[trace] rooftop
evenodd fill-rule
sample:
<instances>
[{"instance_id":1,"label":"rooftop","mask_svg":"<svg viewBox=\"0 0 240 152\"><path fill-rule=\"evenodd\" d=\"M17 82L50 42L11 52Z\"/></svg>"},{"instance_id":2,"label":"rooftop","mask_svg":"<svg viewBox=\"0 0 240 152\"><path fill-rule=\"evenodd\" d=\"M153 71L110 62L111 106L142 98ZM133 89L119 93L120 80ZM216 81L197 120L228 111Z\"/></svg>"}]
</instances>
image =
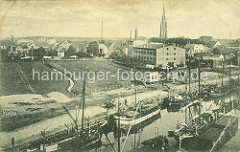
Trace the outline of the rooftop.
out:
<instances>
[{"instance_id":1,"label":"rooftop","mask_svg":"<svg viewBox=\"0 0 240 152\"><path fill-rule=\"evenodd\" d=\"M154 49L158 49L164 47L164 44L162 43L149 43L141 45L134 47L137 48L145 48Z\"/></svg>"}]
</instances>

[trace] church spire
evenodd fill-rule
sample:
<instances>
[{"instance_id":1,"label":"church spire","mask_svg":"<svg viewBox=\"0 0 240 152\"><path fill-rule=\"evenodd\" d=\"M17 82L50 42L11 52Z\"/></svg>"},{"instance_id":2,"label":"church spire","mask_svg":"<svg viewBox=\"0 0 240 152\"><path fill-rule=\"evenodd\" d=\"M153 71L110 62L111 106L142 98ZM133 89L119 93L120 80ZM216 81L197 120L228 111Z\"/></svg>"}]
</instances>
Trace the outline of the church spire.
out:
<instances>
[{"instance_id":1,"label":"church spire","mask_svg":"<svg viewBox=\"0 0 240 152\"><path fill-rule=\"evenodd\" d=\"M165 16L165 12L164 5L163 3L163 10L162 19L166 20Z\"/></svg>"},{"instance_id":2,"label":"church spire","mask_svg":"<svg viewBox=\"0 0 240 152\"><path fill-rule=\"evenodd\" d=\"M162 20L160 24L160 38L166 39L167 37L167 23L165 15L165 9L163 4L163 9Z\"/></svg>"}]
</instances>

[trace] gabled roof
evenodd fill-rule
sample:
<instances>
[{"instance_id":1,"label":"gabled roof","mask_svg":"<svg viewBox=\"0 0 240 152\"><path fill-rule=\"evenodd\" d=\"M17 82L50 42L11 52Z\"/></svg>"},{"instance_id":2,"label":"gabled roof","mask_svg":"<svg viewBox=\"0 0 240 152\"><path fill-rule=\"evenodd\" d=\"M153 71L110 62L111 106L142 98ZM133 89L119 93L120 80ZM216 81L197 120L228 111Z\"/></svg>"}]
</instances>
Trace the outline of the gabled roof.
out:
<instances>
[{"instance_id":1,"label":"gabled roof","mask_svg":"<svg viewBox=\"0 0 240 152\"><path fill-rule=\"evenodd\" d=\"M186 49L188 49L192 48L193 49L195 44L187 44L183 47Z\"/></svg>"},{"instance_id":2,"label":"gabled roof","mask_svg":"<svg viewBox=\"0 0 240 152\"><path fill-rule=\"evenodd\" d=\"M141 45L133 47L136 48L140 48L153 49L157 49L165 47L164 46L164 44L162 43L149 43Z\"/></svg>"},{"instance_id":3,"label":"gabled roof","mask_svg":"<svg viewBox=\"0 0 240 152\"><path fill-rule=\"evenodd\" d=\"M220 54L224 54L222 55L229 54L235 52L235 50L230 48L217 48L220 52ZM213 50L214 49L209 49L209 52L212 52Z\"/></svg>"},{"instance_id":4,"label":"gabled roof","mask_svg":"<svg viewBox=\"0 0 240 152\"><path fill-rule=\"evenodd\" d=\"M28 46L25 44L26 45L22 45L21 48L24 49L28 49Z\"/></svg>"},{"instance_id":5,"label":"gabled roof","mask_svg":"<svg viewBox=\"0 0 240 152\"><path fill-rule=\"evenodd\" d=\"M48 48L50 45L48 43L44 42L36 42L35 45L40 48L40 47L44 48Z\"/></svg>"},{"instance_id":6,"label":"gabled roof","mask_svg":"<svg viewBox=\"0 0 240 152\"><path fill-rule=\"evenodd\" d=\"M217 41L215 45L215 46L218 45L223 45L229 47L239 47L240 46L240 42L238 40L228 39L221 39Z\"/></svg>"}]
</instances>

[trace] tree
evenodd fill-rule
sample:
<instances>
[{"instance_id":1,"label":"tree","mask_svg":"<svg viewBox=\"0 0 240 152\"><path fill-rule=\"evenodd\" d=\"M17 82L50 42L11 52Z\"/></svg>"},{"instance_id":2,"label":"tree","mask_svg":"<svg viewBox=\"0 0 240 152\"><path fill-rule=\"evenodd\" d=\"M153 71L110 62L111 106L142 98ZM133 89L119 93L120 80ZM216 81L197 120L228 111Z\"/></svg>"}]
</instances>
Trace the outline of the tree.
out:
<instances>
[{"instance_id":1,"label":"tree","mask_svg":"<svg viewBox=\"0 0 240 152\"><path fill-rule=\"evenodd\" d=\"M34 60L38 61L43 59L43 57L45 54L45 49L41 47L37 49L31 49L29 52L30 55L33 55L34 59Z\"/></svg>"},{"instance_id":2,"label":"tree","mask_svg":"<svg viewBox=\"0 0 240 152\"><path fill-rule=\"evenodd\" d=\"M218 55L220 54L220 50L218 48L214 48L212 51L213 54Z\"/></svg>"},{"instance_id":3,"label":"tree","mask_svg":"<svg viewBox=\"0 0 240 152\"><path fill-rule=\"evenodd\" d=\"M56 50L52 50L52 49L48 51L45 53L45 55L50 56L53 58L55 55L56 57L58 52Z\"/></svg>"},{"instance_id":4,"label":"tree","mask_svg":"<svg viewBox=\"0 0 240 152\"><path fill-rule=\"evenodd\" d=\"M1 61L7 61L8 59L8 51L6 50L0 50L1 52Z\"/></svg>"},{"instance_id":5,"label":"tree","mask_svg":"<svg viewBox=\"0 0 240 152\"><path fill-rule=\"evenodd\" d=\"M76 54L76 51L72 45L70 45L67 51L64 52L65 59L66 58L71 58L69 57Z\"/></svg>"},{"instance_id":6,"label":"tree","mask_svg":"<svg viewBox=\"0 0 240 152\"><path fill-rule=\"evenodd\" d=\"M153 37L149 39L149 43L150 42L165 43L164 42L168 44L169 43L173 43L179 45L180 47L184 47L187 43L191 43L194 44L192 43L199 44L205 44L205 42L198 39L192 39L181 37L174 38L170 38L165 40L161 38L157 37Z\"/></svg>"},{"instance_id":7,"label":"tree","mask_svg":"<svg viewBox=\"0 0 240 152\"><path fill-rule=\"evenodd\" d=\"M112 52L109 57L113 59L116 59L123 60L125 57L126 56L123 51L119 50Z\"/></svg>"},{"instance_id":8,"label":"tree","mask_svg":"<svg viewBox=\"0 0 240 152\"><path fill-rule=\"evenodd\" d=\"M89 56L86 52L82 51L78 51L80 52L77 52L77 56L80 58L89 57Z\"/></svg>"},{"instance_id":9,"label":"tree","mask_svg":"<svg viewBox=\"0 0 240 152\"><path fill-rule=\"evenodd\" d=\"M89 55L93 54L91 55L98 56L99 52L99 46L97 42L95 41L91 42L90 42L87 47L87 52Z\"/></svg>"},{"instance_id":10,"label":"tree","mask_svg":"<svg viewBox=\"0 0 240 152\"><path fill-rule=\"evenodd\" d=\"M208 43L212 41L213 40L212 36L200 36L199 39L201 41L205 41L203 42Z\"/></svg>"}]
</instances>

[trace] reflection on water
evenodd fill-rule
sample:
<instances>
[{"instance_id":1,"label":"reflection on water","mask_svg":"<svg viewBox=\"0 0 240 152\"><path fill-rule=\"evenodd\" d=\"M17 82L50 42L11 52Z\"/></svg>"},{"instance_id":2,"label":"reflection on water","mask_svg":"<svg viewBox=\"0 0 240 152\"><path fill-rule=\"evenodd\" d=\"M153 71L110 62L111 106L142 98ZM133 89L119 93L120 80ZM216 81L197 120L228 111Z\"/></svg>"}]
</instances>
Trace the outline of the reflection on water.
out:
<instances>
[{"instance_id":1,"label":"reflection on water","mask_svg":"<svg viewBox=\"0 0 240 152\"><path fill-rule=\"evenodd\" d=\"M155 137L159 135L168 135L168 131L177 129L176 128L177 124L182 123L184 123L185 119L185 109L184 107L175 112L168 112L167 109L161 110L161 118L158 119L153 122L149 125L144 128L139 132L141 133L133 134L128 136L126 144L124 148L124 151L140 151L135 149L134 148L134 144L136 147L140 143L144 141ZM225 105L225 110L231 109L233 105L230 103L233 101L237 101L239 97L238 93L237 92L233 92L233 93L221 98L215 99L213 99L209 101L202 101L201 104L202 104L201 113L208 112L212 112L212 110L220 108L223 105ZM175 151L177 150L176 141L172 138L168 138L169 140L170 151ZM109 146L104 145L101 149L103 150L101 151L113 151L113 149L108 145ZM114 142L115 151L117 148L117 143L113 138L113 144ZM121 140L121 150L123 144L125 137ZM197 110L192 110L196 112L194 112L193 115L197 115ZM148 151L153 151L149 149L148 149ZM140 150L143 151L145 150Z\"/></svg>"}]
</instances>

